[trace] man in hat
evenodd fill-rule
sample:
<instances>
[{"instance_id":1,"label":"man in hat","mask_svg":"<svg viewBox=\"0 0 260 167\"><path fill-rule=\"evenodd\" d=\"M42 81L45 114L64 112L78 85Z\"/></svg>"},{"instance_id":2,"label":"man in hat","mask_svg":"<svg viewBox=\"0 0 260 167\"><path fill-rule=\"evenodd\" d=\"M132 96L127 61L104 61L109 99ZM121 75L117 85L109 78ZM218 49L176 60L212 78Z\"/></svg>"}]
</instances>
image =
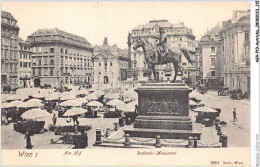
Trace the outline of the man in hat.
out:
<instances>
[{"instance_id":1,"label":"man in hat","mask_svg":"<svg viewBox=\"0 0 260 167\"><path fill-rule=\"evenodd\" d=\"M168 55L167 40L167 35L165 34L165 30L163 28L159 28L160 35L159 42L157 45L158 47L159 55L161 55L160 59L162 59L167 53Z\"/></svg>"}]
</instances>

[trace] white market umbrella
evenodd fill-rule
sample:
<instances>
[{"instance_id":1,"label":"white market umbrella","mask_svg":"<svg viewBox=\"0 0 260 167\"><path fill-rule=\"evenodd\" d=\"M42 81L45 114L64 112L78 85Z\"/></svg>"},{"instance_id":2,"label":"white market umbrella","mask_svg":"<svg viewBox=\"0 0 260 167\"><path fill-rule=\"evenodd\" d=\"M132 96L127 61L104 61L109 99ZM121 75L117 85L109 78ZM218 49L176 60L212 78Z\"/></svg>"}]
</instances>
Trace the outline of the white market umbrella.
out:
<instances>
[{"instance_id":1,"label":"white market umbrella","mask_svg":"<svg viewBox=\"0 0 260 167\"><path fill-rule=\"evenodd\" d=\"M82 108L76 107L73 108L68 110L62 115L65 116L72 116L79 115L83 114L87 112L87 110Z\"/></svg>"},{"instance_id":2,"label":"white market umbrella","mask_svg":"<svg viewBox=\"0 0 260 167\"><path fill-rule=\"evenodd\" d=\"M42 103L42 100L38 99L31 99L26 102L30 103Z\"/></svg>"},{"instance_id":3,"label":"white market umbrella","mask_svg":"<svg viewBox=\"0 0 260 167\"><path fill-rule=\"evenodd\" d=\"M60 97L62 97L73 94L72 92L64 92L60 94Z\"/></svg>"},{"instance_id":4,"label":"white market umbrella","mask_svg":"<svg viewBox=\"0 0 260 167\"><path fill-rule=\"evenodd\" d=\"M123 100L125 103L131 102L133 99L128 97Z\"/></svg>"},{"instance_id":5,"label":"white market umbrella","mask_svg":"<svg viewBox=\"0 0 260 167\"><path fill-rule=\"evenodd\" d=\"M56 94L51 94L44 99L46 100L50 100L48 101L55 100L59 100L59 96Z\"/></svg>"},{"instance_id":6,"label":"white market umbrella","mask_svg":"<svg viewBox=\"0 0 260 167\"><path fill-rule=\"evenodd\" d=\"M89 101L84 98L76 98L75 100L80 103L83 104L84 104L88 102Z\"/></svg>"},{"instance_id":7,"label":"white market umbrella","mask_svg":"<svg viewBox=\"0 0 260 167\"><path fill-rule=\"evenodd\" d=\"M96 95L92 93L93 94L89 94L89 95L85 97L85 99L90 100L97 100L98 99Z\"/></svg>"},{"instance_id":8,"label":"white market umbrella","mask_svg":"<svg viewBox=\"0 0 260 167\"><path fill-rule=\"evenodd\" d=\"M21 102L22 104L22 101L13 101L9 103L6 105L6 108L18 107L16 106L19 105Z\"/></svg>"},{"instance_id":9,"label":"white market umbrella","mask_svg":"<svg viewBox=\"0 0 260 167\"><path fill-rule=\"evenodd\" d=\"M16 107L21 108L31 108L38 107L42 107L45 105L39 101L31 101L31 103L29 99L29 101L21 103ZM39 100L37 99L31 99L34 100Z\"/></svg>"},{"instance_id":10,"label":"white market umbrella","mask_svg":"<svg viewBox=\"0 0 260 167\"><path fill-rule=\"evenodd\" d=\"M56 96L61 97L61 93L59 92L55 92L51 95L58 95Z\"/></svg>"},{"instance_id":11,"label":"white market umbrella","mask_svg":"<svg viewBox=\"0 0 260 167\"><path fill-rule=\"evenodd\" d=\"M69 95L61 97L61 99L62 101L67 100L72 100L76 98L74 94L70 95Z\"/></svg>"},{"instance_id":12,"label":"white market umbrella","mask_svg":"<svg viewBox=\"0 0 260 167\"><path fill-rule=\"evenodd\" d=\"M122 96L136 99L138 98L138 96L137 92L133 91L127 91L123 93Z\"/></svg>"},{"instance_id":13,"label":"white market umbrella","mask_svg":"<svg viewBox=\"0 0 260 167\"><path fill-rule=\"evenodd\" d=\"M114 99L106 103L106 105L115 106L117 106L125 104L123 101L116 99Z\"/></svg>"},{"instance_id":14,"label":"white market umbrella","mask_svg":"<svg viewBox=\"0 0 260 167\"><path fill-rule=\"evenodd\" d=\"M117 94L109 94L105 95L105 98L110 99L118 99L119 97L119 95Z\"/></svg>"},{"instance_id":15,"label":"white market umbrella","mask_svg":"<svg viewBox=\"0 0 260 167\"><path fill-rule=\"evenodd\" d=\"M27 105L29 108L34 107L43 107L45 105L43 103L39 102L35 102L33 103L27 102Z\"/></svg>"},{"instance_id":16,"label":"white market umbrella","mask_svg":"<svg viewBox=\"0 0 260 167\"><path fill-rule=\"evenodd\" d=\"M126 104L117 106L117 109L125 112L134 112L135 110L135 104L133 103L130 103Z\"/></svg>"},{"instance_id":17,"label":"white market umbrella","mask_svg":"<svg viewBox=\"0 0 260 167\"><path fill-rule=\"evenodd\" d=\"M105 95L105 94L103 90L97 90L93 93L95 94L99 97L103 96L101 95Z\"/></svg>"},{"instance_id":18,"label":"white market umbrella","mask_svg":"<svg viewBox=\"0 0 260 167\"><path fill-rule=\"evenodd\" d=\"M7 108L6 106L8 103L6 101L5 103L1 103L1 107L2 109Z\"/></svg>"},{"instance_id":19,"label":"white market umbrella","mask_svg":"<svg viewBox=\"0 0 260 167\"><path fill-rule=\"evenodd\" d=\"M102 107L103 105L103 104L97 101L92 101L88 103L87 102L87 106L96 107Z\"/></svg>"},{"instance_id":20,"label":"white market umbrella","mask_svg":"<svg viewBox=\"0 0 260 167\"><path fill-rule=\"evenodd\" d=\"M9 96L10 98L10 94L1 94L1 102L6 102L8 98Z\"/></svg>"},{"instance_id":21,"label":"white market umbrella","mask_svg":"<svg viewBox=\"0 0 260 167\"><path fill-rule=\"evenodd\" d=\"M49 114L46 110L37 109L36 107L36 109L32 109L25 112L20 116L24 119L34 119L41 118L45 117L50 116L50 112Z\"/></svg>"},{"instance_id":22,"label":"white market umbrella","mask_svg":"<svg viewBox=\"0 0 260 167\"><path fill-rule=\"evenodd\" d=\"M202 106L204 107L199 107L195 109L192 110L194 111L207 112L216 112L218 111L212 108L207 106Z\"/></svg>"},{"instance_id":23,"label":"white market umbrella","mask_svg":"<svg viewBox=\"0 0 260 167\"><path fill-rule=\"evenodd\" d=\"M36 98L45 98L45 94L41 93L36 93L38 94L35 94L31 97Z\"/></svg>"},{"instance_id":24,"label":"white market umbrella","mask_svg":"<svg viewBox=\"0 0 260 167\"><path fill-rule=\"evenodd\" d=\"M77 95L88 95L89 93L89 91L85 89L81 89L83 90L79 90L74 93Z\"/></svg>"},{"instance_id":25,"label":"white market umbrella","mask_svg":"<svg viewBox=\"0 0 260 167\"><path fill-rule=\"evenodd\" d=\"M28 108L29 106L29 104L27 102L23 102L18 105L16 106L19 108Z\"/></svg>"},{"instance_id":26,"label":"white market umbrella","mask_svg":"<svg viewBox=\"0 0 260 167\"><path fill-rule=\"evenodd\" d=\"M201 98L201 94L197 92L193 91L189 94L189 98L192 98L201 99L200 96Z\"/></svg>"},{"instance_id":27,"label":"white market umbrella","mask_svg":"<svg viewBox=\"0 0 260 167\"><path fill-rule=\"evenodd\" d=\"M65 101L61 103L60 102L60 106L67 107L72 107L81 106L81 103L77 102L79 101L73 100L69 100Z\"/></svg>"},{"instance_id":28,"label":"white market umbrella","mask_svg":"<svg viewBox=\"0 0 260 167\"><path fill-rule=\"evenodd\" d=\"M13 95L7 98L8 101L18 100L22 100L22 101L29 98L27 97L29 96L23 95L15 94L17 95Z\"/></svg>"},{"instance_id":29,"label":"white market umbrella","mask_svg":"<svg viewBox=\"0 0 260 167\"><path fill-rule=\"evenodd\" d=\"M18 89L16 93L22 95L32 96L40 91L40 88L24 88L22 89Z\"/></svg>"},{"instance_id":30,"label":"white market umbrella","mask_svg":"<svg viewBox=\"0 0 260 167\"><path fill-rule=\"evenodd\" d=\"M189 105L195 106L198 105L200 105L192 100L189 100Z\"/></svg>"},{"instance_id":31,"label":"white market umbrella","mask_svg":"<svg viewBox=\"0 0 260 167\"><path fill-rule=\"evenodd\" d=\"M93 92L97 90L96 88L92 88L88 89L89 92Z\"/></svg>"}]
</instances>

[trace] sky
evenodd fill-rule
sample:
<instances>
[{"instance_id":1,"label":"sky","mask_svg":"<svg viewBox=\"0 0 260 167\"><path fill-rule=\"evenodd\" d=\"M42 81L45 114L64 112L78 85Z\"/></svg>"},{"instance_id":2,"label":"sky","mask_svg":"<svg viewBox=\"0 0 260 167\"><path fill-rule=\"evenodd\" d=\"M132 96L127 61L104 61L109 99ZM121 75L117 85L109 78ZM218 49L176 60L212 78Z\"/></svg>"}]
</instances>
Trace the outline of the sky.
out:
<instances>
[{"instance_id":1,"label":"sky","mask_svg":"<svg viewBox=\"0 0 260 167\"><path fill-rule=\"evenodd\" d=\"M242 9L250 9L250 2L159 2L92 2L2 2L2 10L10 12L17 20L20 28L19 34L21 38L25 40L28 36L39 29L48 28L56 28L77 35L84 37L93 45L102 45L105 36L108 38L108 43L112 44L116 43L122 49L127 48L127 35L133 28L139 25L145 24L154 19L166 19L171 23L175 23L184 22L185 25L193 30L193 34L196 36L196 40L199 40L207 31L223 21L231 19L233 10Z\"/></svg>"}]
</instances>

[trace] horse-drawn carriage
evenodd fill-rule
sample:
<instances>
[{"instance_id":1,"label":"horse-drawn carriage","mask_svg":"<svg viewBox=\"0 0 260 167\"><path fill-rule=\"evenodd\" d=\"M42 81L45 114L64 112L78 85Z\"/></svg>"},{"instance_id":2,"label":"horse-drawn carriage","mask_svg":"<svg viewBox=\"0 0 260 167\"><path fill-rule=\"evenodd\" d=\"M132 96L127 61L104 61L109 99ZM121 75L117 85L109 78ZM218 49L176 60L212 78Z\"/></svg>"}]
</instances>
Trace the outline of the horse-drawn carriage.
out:
<instances>
[{"instance_id":1,"label":"horse-drawn carriage","mask_svg":"<svg viewBox=\"0 0 260 167\"><path fill-rule=\"evenodd\" d=\"M230 93L230 97L233 99L237 99L238 100L243 99L244 96L241 89L235 89L229 92Z\"/></svg>"},{"instance_id":2,"label":"horse-drawn carriage","mask_svg":"<svg viewBox=\"0 0 260 167\"><path fill-rule=\"evenodd\" d=\"M197 91L202 94L207 93L207 89L206 85L202 84L197 87Z\"/></svg>"},{"instance_id":3,"label":"horse-drawn carriage","mask_svg":"<svg viewBox=\"0 0 260 167\"><path fill-rule=\"evenodd\" d=\"M227 87L220 87L218 91L218 96L225 96L229 95L229 88Z\"/></svg>"},{"instance_id":4,"label":"horse-drawn carriage","mask_svg":"<svg viewBox=\"0 0 260 167\"><path fill-rule=\"evenodd\" d=\"M5 94L11 93L15 94L18 88L16 87L17 88L13 88L9 85L3 85L2 88L2 93Z\"/></svg>"}]
</instances>

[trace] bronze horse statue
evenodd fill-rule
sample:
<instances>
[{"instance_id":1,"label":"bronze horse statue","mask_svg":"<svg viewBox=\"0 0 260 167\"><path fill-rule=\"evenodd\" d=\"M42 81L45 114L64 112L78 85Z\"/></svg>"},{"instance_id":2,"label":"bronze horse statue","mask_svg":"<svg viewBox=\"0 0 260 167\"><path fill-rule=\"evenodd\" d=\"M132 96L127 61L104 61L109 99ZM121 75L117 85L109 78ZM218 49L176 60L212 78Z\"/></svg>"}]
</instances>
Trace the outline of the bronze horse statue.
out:
<instances>
[{"instance_id":1,"label":"bronze horse statue","mask_svg":"<svg viewBox=\"0 0 260 167\"><path fill-rule=\"evenodd\" d=\"M167 64L168 63L173 63L175 71L175 75L172 82L175 82L179 69L183 74L183 71L181 67L181 61L182 53L188 61L188 62L192 64L193 62L188 51L184 48L168 48L168 53L161 58L161 60L159 60L159 56L158 54L157 47L154 46L145 39L138 37L137 40L133 41L133 49L136 50L136 49L141 47L143 50L146 62L148 65L149 75L149 79L151 79L151 72L153 73L154 79L155 80L156 79L155 72L155 65Z\"/></svg>"}]
</instances>

